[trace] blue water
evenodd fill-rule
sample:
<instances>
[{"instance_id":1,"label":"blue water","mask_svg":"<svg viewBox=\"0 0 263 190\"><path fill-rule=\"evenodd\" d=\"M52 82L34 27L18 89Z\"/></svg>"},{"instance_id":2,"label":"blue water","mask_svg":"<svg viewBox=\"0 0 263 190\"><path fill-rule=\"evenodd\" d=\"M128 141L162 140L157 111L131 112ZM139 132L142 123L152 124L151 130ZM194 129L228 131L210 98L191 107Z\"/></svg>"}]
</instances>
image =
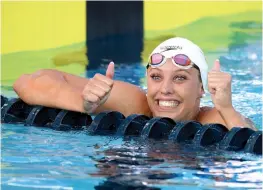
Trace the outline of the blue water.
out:
<instances>
[{"instance_id":1,"label":"blue water","mask_svg":"<svg viewBox=\"0 0 263 190\"><path fill-rule=\"evenodd\" d=\"M168 189L262 189L262 172L263 166L261 157L241 152L225 152L212 147L206 150L193 147L182 146L166 141L143 140L139 138L125 139L112 136L91 136L83 132L60 132L45 128L27 127L20 125L2 124L1 129L2 136L1 189L114 189ZM238 49L220 57L223 70L232 74L233 78L233 103L236 109L253 121L260 130L262 130L262 53L261 44L253 44L248 47ZM140 64L133 65L120 65L116 67L115 79L127 81L145 88L145 68ZM10 87L2 87L2 94L11 97L14 93ZM105 73L105 66L100 69L83 74L92 77L96 72ZM213 105L208 94L202 101L202 105Z\"/></svg>"}]
</instances>

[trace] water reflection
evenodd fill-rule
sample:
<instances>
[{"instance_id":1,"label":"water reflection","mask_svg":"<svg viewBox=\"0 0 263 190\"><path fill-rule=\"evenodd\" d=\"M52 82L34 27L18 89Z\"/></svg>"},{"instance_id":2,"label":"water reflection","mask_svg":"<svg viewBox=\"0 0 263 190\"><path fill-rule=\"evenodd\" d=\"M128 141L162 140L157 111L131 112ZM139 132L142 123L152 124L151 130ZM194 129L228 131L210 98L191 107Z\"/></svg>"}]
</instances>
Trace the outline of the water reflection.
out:
<instances>
[{"instance_id":1,"label":"water reflection","mask_svg":"<svg viewBox=\"0 0 263 190\"><path fill-rule=\"evenodd\" d=\"M2 140L3 145L2 166L3 171L2 180L5 187L10 188L22 187L35 188L52 188L50 184L57 185L63 187L79 187L89 189L95 188L96 189L146 189L185 188L200 188L211 189L231 187L243 187L257 189L262 185L262 157L240 152L231 152L221 151L215 146L204 148L200 148L190 145L179 145L166 140L158 141L149 139L147 140L133 137L121 138L114 136L89 136L84 132L63 132L55 131L50 129L33 127L26 127L22 125L16 125L4 124L2 128L4 136Z\"/></svg>"},{"instance_id":2,"label":"water reflection","mask_svg":"<svg viewBox=\"0 0 263 190\"><path fill-rule=\"evenodd\" d=\"M163 186L180 185L194 186L195 185L210 187L210 188L219 186L228 187L228 184L236 184L237 187L244 182L250 184L249 188L259 188L262 184L261 174L262 164L257 156L241 153L225 152L217 150L215 146L204 149L197 148L189 145L181 145L175 144L169 141L162 141L148 140L143 142L139 139L129 139L121 146L114 147L101 151L97 151L95 156L91 156L92 160L96 161L96 167L98 170L90 175L94 177L106 177L106 180L98 185L95 189L111 189L115 188L128 189L157 189Z\"/></svg>"}]
</instances>

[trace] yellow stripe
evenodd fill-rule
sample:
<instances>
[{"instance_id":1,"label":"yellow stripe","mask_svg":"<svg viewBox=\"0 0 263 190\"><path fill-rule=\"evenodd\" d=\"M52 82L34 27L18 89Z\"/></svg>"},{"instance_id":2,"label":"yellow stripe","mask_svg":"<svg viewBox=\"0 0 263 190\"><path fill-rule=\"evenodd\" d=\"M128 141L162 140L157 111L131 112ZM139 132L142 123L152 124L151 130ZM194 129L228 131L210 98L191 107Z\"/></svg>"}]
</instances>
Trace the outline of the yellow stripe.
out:
<instances>
[{"instance_id":1,"label":"yellow stripe","mask_svg":"<svg viewBox=\"0 0 263 190\"><path fill-rule=\"evenodd\" d=\"M67 1L53 2L49 1L43 2L44 1L34 2L10 2L4 1L2 4L2 14L1 12L2 20L2 54L13 52L29 50L37 50L57 47L74 43L85 41L86 25L85 1Z\"/></svg>"},{"instance_id":2,"label":"yellow stripe","mask_svg":"<svg viewBox=\"0 0 263 190\"><path fill-rule=\"evenodd\" d=\"M254 10L262 10L262 2L260 1L248 2L250 1L214 1L216 2L210 1L168 1L164 2L160 1L145 1L144 6L144 15L145 13L144 22L144 26L145 30L162 30L175 28L182 25L189 23L199 18L207 16L213 16L224 15L242 12Z\"/></svg>"},{"instance_id":3,"label":"yellow stripe","mask_svg":"<svg viewBox=\"0 0 263 190\"><path fill-rule=\"evenodd\" d=\"M85 1L59 1L55 2L47 1L28 2L10 1L4 1L2 4L2 10L1 14L2 20L1 34L2 44L2 54L20 51L31 50L37 50L53 48L57 47L85 41L86 25L86 16ZM262 10L262 2L258 1L254 2L242 1L224 1L220 2L198 1L195 2L189 1L184 2L174 1L163 2L159 1L156 2L146 1L144 3L144 26L145 30L161 30L174 28L188 23L205 16L223 15L230 14L252 10Z\"/></svg>"}]
</instances>

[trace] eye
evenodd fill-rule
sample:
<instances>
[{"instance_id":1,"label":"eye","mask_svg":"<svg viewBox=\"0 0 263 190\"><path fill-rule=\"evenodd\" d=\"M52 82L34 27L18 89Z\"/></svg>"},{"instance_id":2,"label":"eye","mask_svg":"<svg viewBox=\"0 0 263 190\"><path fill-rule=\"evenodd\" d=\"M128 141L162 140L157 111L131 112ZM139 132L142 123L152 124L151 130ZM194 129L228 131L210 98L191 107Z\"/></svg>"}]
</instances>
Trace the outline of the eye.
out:
<instances>
[{"instance_id":1,"label":"eye","mask_svg":"<svg viewBox=\"0 0 263 190\"><path fill-rule=\"evenodd\" d=\"M154 80L157 81L161 79L161 76L156 74L153 74L149 76Z\"/></svg>"},{"instance_id":2,"label":"eye","mask_svg":"<svg viewBox=\"0 0 263 190\"><path fill-rule=\"evenodd\" d=\"M174 80L177 81L182 82L188 79L187 78L187 77L182 75L178 75L174 77Z\"/></svg>"}]
</instances>

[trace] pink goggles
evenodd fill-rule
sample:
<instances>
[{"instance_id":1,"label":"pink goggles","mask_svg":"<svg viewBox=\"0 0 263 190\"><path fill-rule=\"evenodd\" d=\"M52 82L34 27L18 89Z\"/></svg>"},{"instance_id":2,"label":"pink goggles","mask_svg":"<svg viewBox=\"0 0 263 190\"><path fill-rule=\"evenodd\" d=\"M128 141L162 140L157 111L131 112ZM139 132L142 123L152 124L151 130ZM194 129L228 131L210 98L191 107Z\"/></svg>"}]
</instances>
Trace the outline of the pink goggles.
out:
<instances>
[{"instance_id":1,"label":"pink goggles","mask_svg":"<svg viewBox=\"0 0 263 190\"><path fill-rule=\"evenodd\" d=\"M183 54L178 54L176 55L171 57L173 64L182 69L188 69L192 67L193 67L199 70L198 66L192 62L188 56ZM168 57L166 57L160 53L155 53L150 56L149 61L146 67L148 70L149 66L150 66L154 68L158 67L162 65L166 62L167 58Z\"/></svg>"}]
</instances>

